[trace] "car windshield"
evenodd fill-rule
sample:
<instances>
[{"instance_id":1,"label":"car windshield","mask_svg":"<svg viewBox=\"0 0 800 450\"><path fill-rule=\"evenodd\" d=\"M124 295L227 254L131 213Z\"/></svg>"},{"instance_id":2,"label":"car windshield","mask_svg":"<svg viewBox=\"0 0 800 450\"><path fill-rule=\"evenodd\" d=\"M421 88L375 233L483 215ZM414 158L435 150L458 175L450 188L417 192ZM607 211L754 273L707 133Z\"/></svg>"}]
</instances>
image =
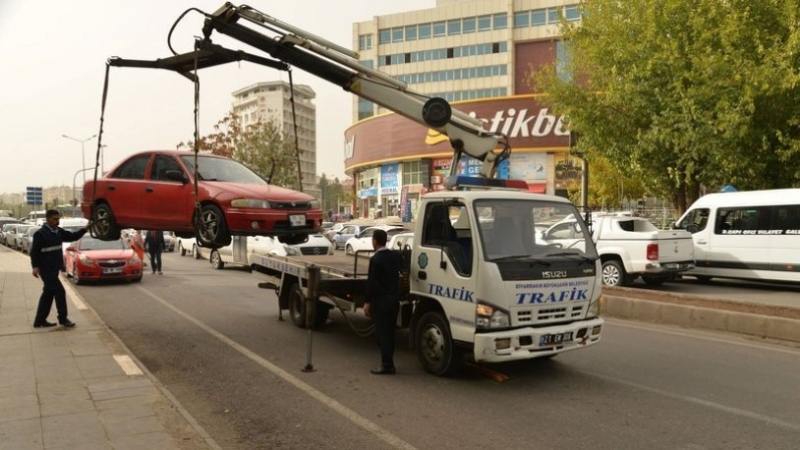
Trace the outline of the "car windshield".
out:
<instances>
[{"instance_id":1,"label":"car windshield","mask_svg":"<svg viewBox=\"0 0 800 450\"><path fill-rule=\"evenodd\" d=\"M231 182L249 184L267 184L265 180L245 166L238 162L230 159L223 158L198 156L198 176L200 180L210 181ZM190 170L194 170L194 155L185 155L180 157Z\"/></svg>"},{"instance_id":2,"label":"car windshield","mask_svg":"<svg viewBox=\"0 0 800 450\"><path fill-rule=\"evenodd\" d=\"M121 250L128 249L131 247L122 240L110 241L102 241L88 236L81 239L78 244L78 248L83 251L92 250Z\"/></svg>"},{"instance_id":3,"label":"car windshield","mask_svg":"<svg viewBox=\"0 0 800 450\"><path fill-rule=\"evenodd\" d=\"M570 204L529 200L493 200L476 200L475 206L478 222L478 228L485 252L486 259L492 261L507 259L543 258L554 256L574 255L578 257L596 259L597 255L596 249L591 239L585 239L589 235L584 222L575 206Z\"/></svg>"}]
</instances>

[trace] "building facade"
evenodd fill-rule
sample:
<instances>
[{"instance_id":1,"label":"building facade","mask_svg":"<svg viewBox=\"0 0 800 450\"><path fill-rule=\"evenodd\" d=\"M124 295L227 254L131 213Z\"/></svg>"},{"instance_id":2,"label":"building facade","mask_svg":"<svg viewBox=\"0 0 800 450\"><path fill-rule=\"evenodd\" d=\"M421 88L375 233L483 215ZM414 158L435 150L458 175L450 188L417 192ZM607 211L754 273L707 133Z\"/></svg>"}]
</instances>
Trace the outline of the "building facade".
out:
<instances>
[{"instance_id":1,"label":"building facade","mask_svg":"<svg viewBox=\"0 0 800 450\"><path fill-rule=\"evenodd\" d=\"M382 71L406 83L410 90L432 97L442 97L452 103L454 108L484 120L487 129L507 135L512 148L511 158L500 167L499 177L527 180L532 191L566 196L567 188L581 179L580 161L569 155L570 137L563 118L553 114L530 85L529 72L545 65L561 67L566 57L559 31L560 20L580 21L580 13L577 0L439 0L435 8L376 17L353 25L353 44L363 65ZM396 115L364 99L353 97L353 125L345 131L345 172L354 178L359 216L392 215L404 204L415 210L419 195L430 190L443 189L444 177L450 170L452 151L447 138L419 124ZM462 174L478 174L481 162L467 158L457 170Z\"/></svg>"},{"instance_id":2,"label":"building facade","mask_svg":"<svg viewBox=\"0 0 800 450\"><path fill-rule=\"evenodd\" d=\"M233 92L233 110L240 118L242 128L271 120L275 122L289 139L294 140L295 118L292 108L292 94L290 84L282 81L260 82ZM296 118L298 145L300 153L300 163L304 192L319 198L316 171L316 106L313 102L316 96L315 92L307 85L294 85L294 107Z\"/></svg>"}]
</instances>

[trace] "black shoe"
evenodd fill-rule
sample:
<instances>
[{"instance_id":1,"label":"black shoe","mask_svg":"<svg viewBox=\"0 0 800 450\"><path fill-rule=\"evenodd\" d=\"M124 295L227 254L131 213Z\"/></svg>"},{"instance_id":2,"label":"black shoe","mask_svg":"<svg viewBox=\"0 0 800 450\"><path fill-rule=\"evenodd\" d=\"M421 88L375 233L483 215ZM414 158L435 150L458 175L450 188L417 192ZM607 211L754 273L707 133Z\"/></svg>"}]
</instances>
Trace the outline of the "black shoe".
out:
<instances>
[{"instance_id":1,"label":"black shoe","mask_svg":"<svg viewBox=\"0 0 800 450\"><path fill-rule=\"evenodd\" d=\"M33 327L36 328L40 328L53 327L57 325L56 323L53 323L45 321L43 322L34 322Z\"/></svg>"},{"instance_id":2,"label":"black shoe","mask_svg":"<svg viewBox=\"0 0 800 450\"><path fill-rule=\"evenodd\" d=\"M394 367L389 368L383 367L379 367L381 368L369 370L371 374L379 375L390 374L395 374L396 371Z\"/></svg>"},{"instance_id":3,"label":"black shoe","mask_svg":"<svg viewBox=\"0 0 800 450\"><path fill-rule=\"evenodd\" d=\"M72 328L76 326L76 324L68 319L66 319L60 323L65 328Z\"/></svg>"}]
</instances>

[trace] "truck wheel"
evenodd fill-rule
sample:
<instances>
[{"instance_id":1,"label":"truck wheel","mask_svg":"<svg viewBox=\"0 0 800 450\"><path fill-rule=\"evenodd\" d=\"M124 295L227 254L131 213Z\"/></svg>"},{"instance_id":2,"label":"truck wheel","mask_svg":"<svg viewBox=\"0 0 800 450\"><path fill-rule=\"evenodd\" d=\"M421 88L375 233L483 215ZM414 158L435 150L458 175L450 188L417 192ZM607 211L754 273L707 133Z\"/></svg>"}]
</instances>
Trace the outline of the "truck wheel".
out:
<instances>
[{"instance_id":1,"label":"truck wheel","mask_svg":"<svg viewBox=\"0 0 800 450\"><path fill-rule=\"evenodd\" d=\"M415 346L419 360L425 370L435 375L440 376L451 374L457 371L461 362L461 352L453 344L452 338L447 321L440 312L430 311L422 316L416 327L415 336Z\"/></svg>"},{"instance_id":2,"label":"truck wheel","mask_svg":"<svg viewBox=\"0 0 800 450\"><path fill-rule=\"evenodd\" d=\"M211 252L209 259L210 262L212 266L213 267L218 270L223 269L225 264L222 260L220 256L218 251L215 249Z\"/></svg>"},{"instance_id":3,"label":"truck wheel","mask_svg":"<svg viewBox=\"0 0 800 450\"><path fill-rule=\"evenodd\" d=\"M645 283L646 284L650 286L659 286L663 284L667 281L667 278L662 277L642 276L642 279Z\"/></svg>"},{"instance_id":4,"label":"truck wheel","mask_svg":"<svg viewBox=\"0 0 800 450\"><path fill-rule=\"evenodd\" d=\"M291 286L289 296L289 302L290 318L295 325L300 328L305 328L305 296L298 282Z\"/></svg>"},{"instance_id":5,"label":"truck wheel","mask_svg":"<svg viewBox=\"0 0 800 450\"><path fill-rule=\"evenodd\" d=\"M609 260L602 263L602 278L603 284L611 286L621 286L625 284L625 272L618 260Z\"/></svg>"},{"instance_id":6,"label":"truck wheel","mask_svg":"<svg viewBox=\"0 0 800 450\"><path fill-rule=\"evenodd\" d=\"M299 283L294 283L290 289L289 302L290 318L295 325L300 328L306 328L305 324L306 316L306 303L305 295ZM325 325L329 316L330 308L328 305L317 302L316 313L314 320L314 328L320 328Z\"/></svg>"}]
</instances>

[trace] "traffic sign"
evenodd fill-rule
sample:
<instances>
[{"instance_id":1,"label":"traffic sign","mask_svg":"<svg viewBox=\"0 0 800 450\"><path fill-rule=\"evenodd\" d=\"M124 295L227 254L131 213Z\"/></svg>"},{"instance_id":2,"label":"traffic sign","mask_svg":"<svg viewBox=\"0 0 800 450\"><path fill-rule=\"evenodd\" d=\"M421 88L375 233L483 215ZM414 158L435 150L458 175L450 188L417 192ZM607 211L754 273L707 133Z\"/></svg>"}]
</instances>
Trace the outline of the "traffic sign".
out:
<instances>
[{"instance_id":1,"label":"traffic sign","mask_svg":"<svg viewBox=\"0 0 800 450\"><path fill-rule=\"evenodd\" d=\"M42 191L42 187L30 187L30 186L26 188L26 196L28 205L34 205L34 206L43 204Z\"/></svg>"}]
</instances>

